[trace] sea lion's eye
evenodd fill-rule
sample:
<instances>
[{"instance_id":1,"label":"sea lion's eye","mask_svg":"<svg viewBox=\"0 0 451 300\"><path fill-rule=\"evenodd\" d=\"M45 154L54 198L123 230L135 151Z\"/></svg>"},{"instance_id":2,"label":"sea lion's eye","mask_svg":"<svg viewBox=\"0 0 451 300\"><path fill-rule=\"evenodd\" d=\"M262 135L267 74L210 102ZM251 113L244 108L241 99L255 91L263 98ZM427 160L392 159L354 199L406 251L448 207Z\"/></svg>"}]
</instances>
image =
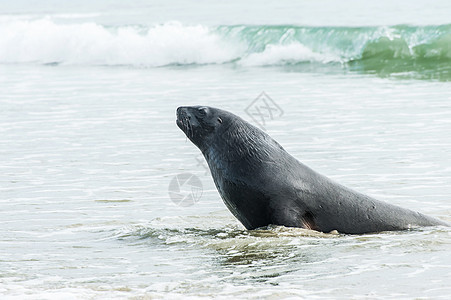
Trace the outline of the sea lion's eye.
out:
<instances>
[{"instance_id":1,"label":"sea lion's eye","mask_svg":"<svg viewBox=\"0 0 451 300\"><path fill-rule=\"evenodd\" d=\"M221 118L219 116L218 119L217 119L219 123L222 123L223 122Z\"/></svg>"},{"instance_id":2,"label":"sea lion's eye","mask_svg":"<svg viewBox=\"0 0 451 300\"><path fill-rule=\"evenodd\" d=\"M202 108L198 108L198 111L201 116L205 116L207 113L207 108L205 107L200 107Z\"/></svg>"}]
</instances>

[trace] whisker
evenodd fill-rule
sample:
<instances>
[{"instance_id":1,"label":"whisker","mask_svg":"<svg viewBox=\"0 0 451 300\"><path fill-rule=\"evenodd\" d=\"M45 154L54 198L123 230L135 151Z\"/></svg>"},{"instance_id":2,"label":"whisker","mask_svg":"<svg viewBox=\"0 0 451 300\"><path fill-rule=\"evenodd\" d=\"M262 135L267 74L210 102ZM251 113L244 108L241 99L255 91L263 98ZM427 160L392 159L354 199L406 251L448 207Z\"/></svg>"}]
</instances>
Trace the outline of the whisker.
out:
<instances>
[{"instance_id":1,"label":"whisker","mask_svg":"<svg viewBox=\"0 0 451 300\"><path fill-rule=\"evenodd\" d=\"M187 132L190 136L191 138L194 137L193 129L191 124L187 118L184 120L186 120L187 126Z\"/></svg>"},{"instance_id":2,"label":"whisker","mask_svg":"<svg viewBox=\"0 0 451 300\"><path fill-rule=\"evenodd\" d=\"M191 133L191 137L193 138L194 137L194 133L193 129L192 124L188 122L188 123L190 127Z\"/></svg>"}]
</instances>

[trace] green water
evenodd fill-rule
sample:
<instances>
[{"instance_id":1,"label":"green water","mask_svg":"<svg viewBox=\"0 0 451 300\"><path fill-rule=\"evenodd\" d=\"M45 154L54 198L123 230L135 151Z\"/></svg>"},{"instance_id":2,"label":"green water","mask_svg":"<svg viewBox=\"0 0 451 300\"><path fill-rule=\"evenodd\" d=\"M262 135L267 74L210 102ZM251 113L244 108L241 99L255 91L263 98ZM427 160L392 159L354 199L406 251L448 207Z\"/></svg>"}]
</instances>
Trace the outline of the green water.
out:
<instances>
[{"instance_id":1,"label":"green water","mask_svg":"<svg viewBox=\"0 0 451 300\"><path fill-rule=\"evenodd\" d=\"M239 58L245 60L249 55L265 53L269 47L280 47L298 44L305 46L318 56L299 57L294 53L265 61L261 61L260 65L298 65L297 70L309 69L342 67L343 70L374 74L381 76L397 76L405 78L451 80L451 25L429 26L409 26L405 25L393 26L365 27L311 27L289 26L238 26L222 26L216 29L221 35L234 41L238 40L246 46L245 54ZM325 66L308 66L312 63L327 65ZM277 57L277 52L271 54Z\"/></svg>"}]
</instances>

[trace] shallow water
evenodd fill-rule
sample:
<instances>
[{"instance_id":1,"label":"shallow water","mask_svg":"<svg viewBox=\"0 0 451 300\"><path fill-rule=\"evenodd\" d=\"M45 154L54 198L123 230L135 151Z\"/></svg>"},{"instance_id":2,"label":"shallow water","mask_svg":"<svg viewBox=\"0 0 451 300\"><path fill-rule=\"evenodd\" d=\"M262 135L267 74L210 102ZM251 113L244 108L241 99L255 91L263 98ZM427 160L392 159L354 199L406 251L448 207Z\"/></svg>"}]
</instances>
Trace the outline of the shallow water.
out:
<instances>
[{"instance_id":1,"label":"shallow water","mask_svg":"<svg viewBox=\"0 0 451 300\"><path fill-rule=\"evenodd\" d=\"M180 105L203 104L225 108L254 123L245 110L263 90L283 109L283 116L267 121L264 128L290 153L309 166L343 184L382 200L451 221L451 88L448 80L433 80L398 71L386 74L355 71L321 61L297 64L181 63L155 67L139 53L131 56L131 63L122 64L117 51L112 48L111 63L97 62L96 49L90 57L78 56L55 43L41 58L30 50L31 60L15 61L10 59L25 56L0 56L0 198L0 293L5 299L202 298L335 298L344 299L379 298L394 299L411 298L448 299L451 294L451 230L447 228L423 228L410 231L360 235L323 234L300 229L275 227L249 232L230 214L222 202L196 148L175 125L175 109ZM266 23L260 20L264 13L245 19L244 14L225 13L221 20L212 19L214 4L196 12L171 4L164 20L152 19L162 8L139 11L144 2L136 1L136 8L119 9L102 1L75 7L54 5L50 0L39 7L25 6L26 1L0 6L2 15L17 33L17 18L35 25L50 14L49 27L60 30L59 24L76 24L71 30L77 34L81 24L93 21L96 26L151 25L172 20L187 24L200 24L217 28L239 24L279 24L294 26L371 26L409 24L415 26L447 24L440 17L446 2L430 5L414 23L410 12L395 18L388 3L380 3L380 22L358 16L350 17L347 24L334 24L334 20L345 21L331 13L319 16L317 22L295 22L288 13L287 22L283 22L285 7ZM197 203L189 207L176 206L169 197L168 187L175 175L189 171L200 179L203 192ZM194 52L189 56L170 56L179 59L203 57ZM248 52L242 52L242 59L249 59Z\"/></svg>"}]
</instances>

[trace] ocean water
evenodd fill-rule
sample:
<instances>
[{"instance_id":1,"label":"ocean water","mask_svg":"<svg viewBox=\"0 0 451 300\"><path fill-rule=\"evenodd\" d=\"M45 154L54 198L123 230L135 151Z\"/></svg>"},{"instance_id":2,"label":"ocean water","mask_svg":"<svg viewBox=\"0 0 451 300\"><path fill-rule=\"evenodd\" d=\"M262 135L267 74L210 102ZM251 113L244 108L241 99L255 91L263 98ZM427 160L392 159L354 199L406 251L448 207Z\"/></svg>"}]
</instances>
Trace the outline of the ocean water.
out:
<instances>
[{"instance_id":1,"label":"ocean water","mask_svg":"<svg viewBox=\"0 0 451 300\"><path fill-rule=\"evenodd\" d=\"M185 299L211 298L228 299L449 299L451 295L451 229L439 227L363 235L324 234L301 229L272 226L249 232L225 209L199 151L175 125L175 109L181 105L208 105L227 109L262 127L301 162L345 185L379 199L451 222L451 5L449 1L246 1L197 1L193 4L186 1L16 1L0 2L0 210L0 298L5 299ZM181 195L193 195L192 202L174 202L172 182L186 172L197 178L201 186L182 185ZM262 91L280 108L278 116L257 119L249 112L260 103Z\"/></svg>"}]
</instances>

